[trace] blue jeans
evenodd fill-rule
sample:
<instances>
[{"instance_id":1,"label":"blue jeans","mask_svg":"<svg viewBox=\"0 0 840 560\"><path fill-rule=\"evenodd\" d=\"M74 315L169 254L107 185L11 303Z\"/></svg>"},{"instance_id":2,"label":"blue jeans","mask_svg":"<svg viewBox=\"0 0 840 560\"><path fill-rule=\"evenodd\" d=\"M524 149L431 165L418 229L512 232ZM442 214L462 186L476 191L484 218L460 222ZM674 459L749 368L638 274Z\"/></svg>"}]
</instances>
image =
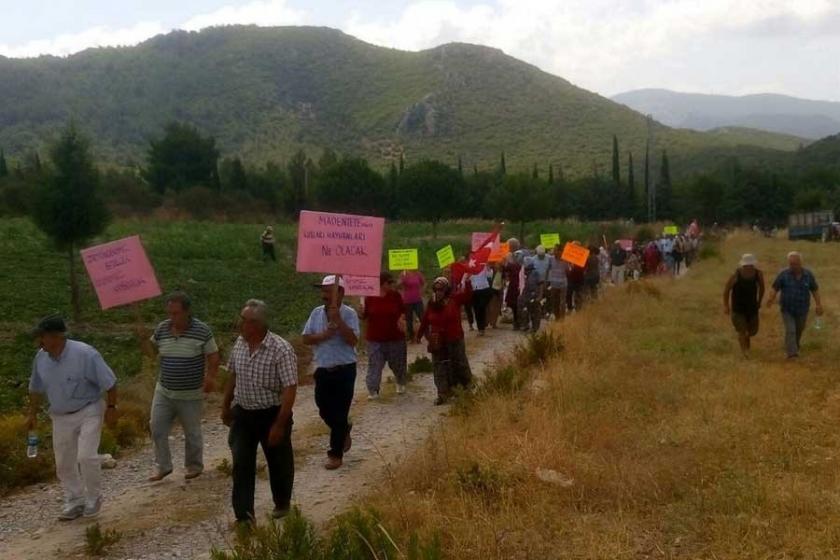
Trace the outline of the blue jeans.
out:
<instances>
[{"instance_id":1,"label":"blue jeans","mask_svg":"<svg viewBox=\"0 0 840 560\"><path fill-rule=\"evenodd\" d=\"M798 356L799 352L801 337L807 322L807 313L801 316L795 316L788 313L782 312L782 317L785 330L785 343L786 353L788 357Z\"/></svg>"}]
</instances>

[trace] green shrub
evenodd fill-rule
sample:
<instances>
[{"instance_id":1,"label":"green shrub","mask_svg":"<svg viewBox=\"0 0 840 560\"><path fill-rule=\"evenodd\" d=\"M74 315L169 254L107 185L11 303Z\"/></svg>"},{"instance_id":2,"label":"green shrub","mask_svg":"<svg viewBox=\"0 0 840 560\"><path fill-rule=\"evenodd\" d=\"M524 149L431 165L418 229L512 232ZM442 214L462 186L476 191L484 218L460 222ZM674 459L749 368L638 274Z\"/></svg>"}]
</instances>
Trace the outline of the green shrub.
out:
<instances>
[{"instance_id":1,"label":"green shrub","mask_svg":"<svg viewBox=\"0 0 840 560\"><path fill-rule=\"evenodd\" d=\"M427 356L421 356L416 357L414 361L409 365L408 369L408 373L412 375L416 374L425 373L429 373L433 372L433 365L431 359Z\"/></svg>"},{"instance_id":2,"label":"green shrub","mask_svg":"<svg viewBox=\"0 0 840 560\"><path fill-rule=\"evenodd\" d=\"M321 537L312 524L303 516L298 508L294 508L280 524L270 520L265 524L238 533L231 551L211 550L211 560L381 560L390 559L423 560L440 560L442 556L439 540L435 538L426 544L415 535L409 535L401 549L400 544L403 539L388 533L381 523L377 512L356 509L338 517L330 531Z\"/></svg>"},{"instance_id":3,"label":"green shrub","mask_svg":"<svg viewBox=\"0 0 840 560\"><path fill-rule=\"evenodd\" d=\"M93 556L104 556L109 548L120 540L122 535L120 532L114 529L108 529L103 531L99 523L96 523L86 528L85 533L85 549L88 555Z\"/></svg>"},{"instance_id":4,"label":"green shrub","mask_svg":"<svg viewBox=\"0 0 840 560\"><path fill-rule=\"evenodd\" d=\"M529 336L526 343L517 347L514 352L516 363L522 368L527 368L538 365L543 365L548 362L551 358L562 352L563 348L561 336L549 329Z\"/></svg>"},{"instance_id":5,"label":"green shrub","mask_svg":"<svg viewBox=\"0 0 840 560\"><path fill-rule=\"evenodd\" d=\"M14 487L30 484L51 478L54 472L54 466L53 455L50 451L50 438L42 423L39 433L41 440L38 457L31 459L26 456L27 439L26 418L19 414L0 416L0 496Z\"/></svg>"},{"instance_id":6,"label":"green shrub","mask_svg":"<svg viewBox=\"0 0 840 560\"><path fill-rule=\"evenodd\" d=\"M477 463L474 462L465 467L460 467L456 470L455 477L456 484L464 492L475 496L490 503L497 502L507 484L507 477L496 469L488 466L482 467Z\"/></svg>"}]
</instances>

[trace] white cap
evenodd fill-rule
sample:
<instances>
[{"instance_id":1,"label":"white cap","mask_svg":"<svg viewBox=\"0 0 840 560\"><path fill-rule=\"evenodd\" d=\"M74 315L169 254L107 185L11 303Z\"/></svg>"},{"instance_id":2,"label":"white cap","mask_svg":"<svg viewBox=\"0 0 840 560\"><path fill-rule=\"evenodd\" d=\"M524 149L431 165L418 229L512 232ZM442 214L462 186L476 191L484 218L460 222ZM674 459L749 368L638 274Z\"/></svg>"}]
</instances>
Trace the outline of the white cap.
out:
<instances>
[{"instance_id":1,"label":"white cap","mask_svg":"<svg viewBox=\"0 0 840 560\"><path fill-rule=\"evenodd\" d=\"M752 254L744 254L741 258L739 265L742 266L755 266L757 263L757 258Z\"/></svg>"},{"instance_id":2,"label":"white cap","mask_svg":"<svg viewBox=\"0 0 840 560\"><path fill-rule=\"evenodd\" d=\"M326 275L320 284L316 284L316 287L327 287L335 285L336 281L336 275ZM345 285L343 277L338 278L338 286L341 288L345 288Z\"/></svg>"}]
</instances>

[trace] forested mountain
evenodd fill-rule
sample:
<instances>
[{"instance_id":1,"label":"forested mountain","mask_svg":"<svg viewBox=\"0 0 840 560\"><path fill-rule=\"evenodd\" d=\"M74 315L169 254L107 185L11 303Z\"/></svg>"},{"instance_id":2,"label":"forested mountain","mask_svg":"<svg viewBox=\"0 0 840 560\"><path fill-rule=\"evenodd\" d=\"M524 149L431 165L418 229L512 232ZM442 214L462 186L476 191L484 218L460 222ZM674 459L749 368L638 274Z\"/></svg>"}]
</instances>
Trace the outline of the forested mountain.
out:
<instances>
[{"instance_id":1,"label":"forested mountain","mask_svg":"<svg viewBox=\"0 0 840 560\"><path fill-rule=\"evenodd\" d=\"M645 116L491 48L454 43L419 52L406 52L374 46L328 28L266 28L236 26L161 35L134 47L91 49L66 58L0 59L0 146L10 158L21 158L42 148L71 117L92 138L97 160L122 165L143 163L150 138L159 137L166 123L174 120L189 123L215 138L222 153L256 164L271 160L284 162L301 148L313 156L328 147L340 153L366 157L375 168L384 169L402 153L408 163L430 156L453 164L461 156L464 167L495 167L503 150L510 168L555 167L574 177L608 170L613 134L620 139L622 150L642 155L650 131L654 142L652 153L667 149L672 158L675 175L713 163L723 156L742 152L746 159L777 161L780 155L763 148L794 150L800 143L794 138L742 131L737 134L704 133L672 129L654 122L649 124Z\"/></svg>"},{"instance_id":2,"label":"forested mountain","mask_svg":"<svg viewBox=\"0 0 840 560\"><path fill-rule=\"evenodd\" d=\"M683 93L660 89L640 89L616 95L612 99L644 114L650 114L656 119L669 126L703 131L723 127L743 127L796 136L812 140L840 133L840 102L818 101L773 94L765 94L738 96L710 95L690 93Z\"/></svg>"}]
</instances>

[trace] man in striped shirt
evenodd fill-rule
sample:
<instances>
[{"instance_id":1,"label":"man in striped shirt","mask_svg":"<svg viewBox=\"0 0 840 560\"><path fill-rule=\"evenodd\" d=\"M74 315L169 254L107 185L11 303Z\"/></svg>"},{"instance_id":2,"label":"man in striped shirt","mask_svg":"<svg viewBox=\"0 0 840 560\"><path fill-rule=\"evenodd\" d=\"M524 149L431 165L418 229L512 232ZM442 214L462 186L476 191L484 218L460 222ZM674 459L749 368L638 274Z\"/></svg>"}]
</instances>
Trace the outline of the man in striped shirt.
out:
<instances>
[{"instance_id":1,"label":"man in striped shirt","mask_svg":"<svg viewBox=\"0 0 840 560\"><path fill-rule=\"evenodd\" d=\"M213 392L220 360L218 346L208 325L192 317L190 297L181 292L175 292L166 298L166 310L168 319L160 323L150 339L159 354L159 376L152 403L150 428L155 454L155 467L148 480L158 481L169 475L173 469L169 445L169 438L173 423L177 418L183 429L185 440L185 479L189 480L200 475L203 470L203 440L201 426L203 407L203 393Z\"/></svg>"}]
</instances>

